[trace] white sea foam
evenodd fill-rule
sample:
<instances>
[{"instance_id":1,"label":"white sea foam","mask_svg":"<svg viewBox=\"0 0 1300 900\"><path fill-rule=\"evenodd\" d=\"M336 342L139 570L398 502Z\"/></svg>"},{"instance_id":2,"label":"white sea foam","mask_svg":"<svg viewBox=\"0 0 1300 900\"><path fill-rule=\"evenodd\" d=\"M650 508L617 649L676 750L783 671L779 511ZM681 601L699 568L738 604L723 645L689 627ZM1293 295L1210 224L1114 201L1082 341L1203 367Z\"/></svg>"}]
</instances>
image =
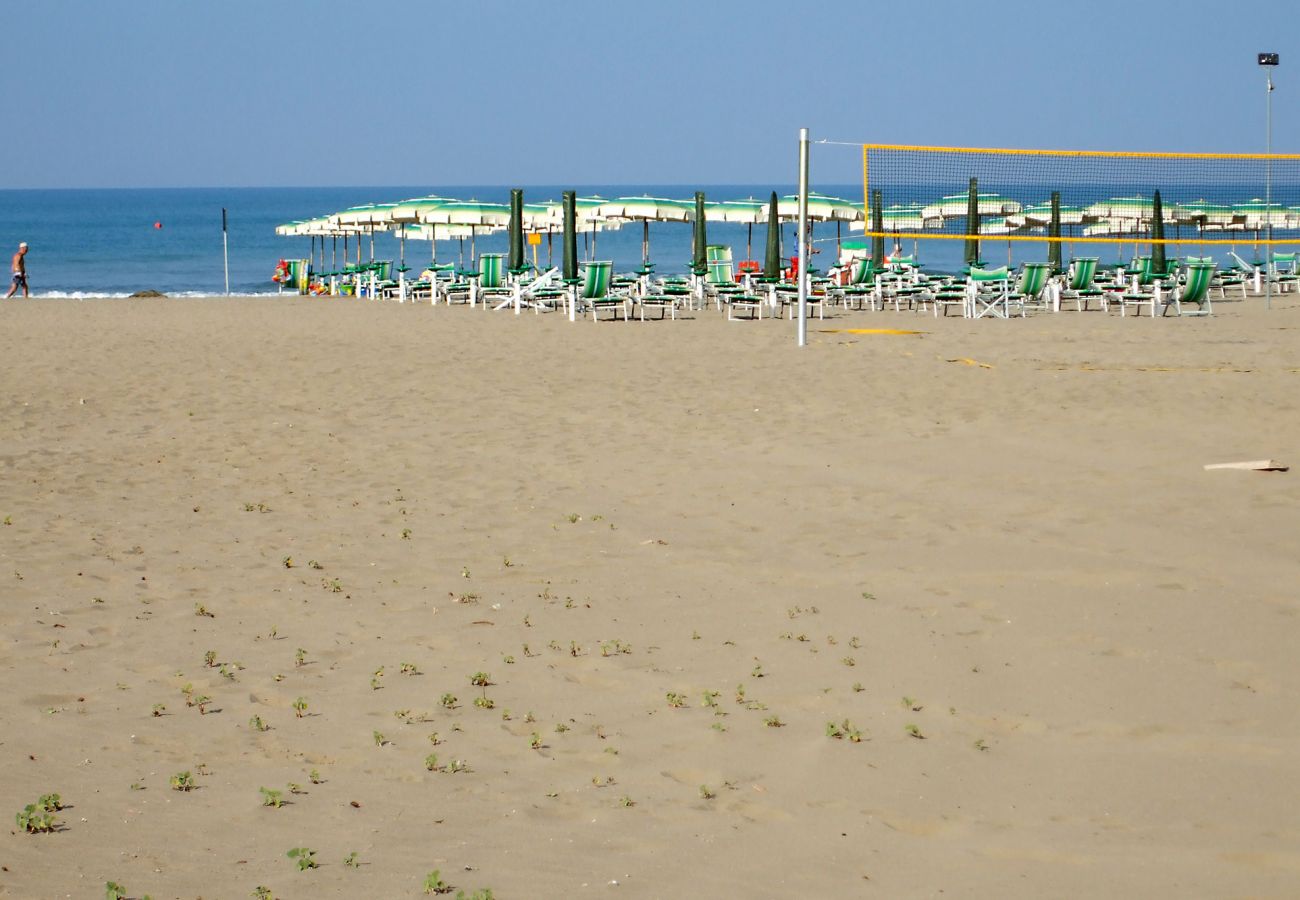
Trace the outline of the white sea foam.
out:
<instances>
[{"instance_id":1,"label":"white sea foam","mask_svg":"<svg viewBox=\"0 0 1300 900\"><path fill-rule=\"evenodd\" d=\"M65 291L34 292L30 299L67 299L84 300L125 299L130 298L131 294L124 292ZM174 291L165 293L168 299L218 298L223 296L242 297L262 297L297 296L296 292L282 294L276 291L262 292L232 292L229 296L216 292L194 291Z\"/></svg>"}]
</instances>

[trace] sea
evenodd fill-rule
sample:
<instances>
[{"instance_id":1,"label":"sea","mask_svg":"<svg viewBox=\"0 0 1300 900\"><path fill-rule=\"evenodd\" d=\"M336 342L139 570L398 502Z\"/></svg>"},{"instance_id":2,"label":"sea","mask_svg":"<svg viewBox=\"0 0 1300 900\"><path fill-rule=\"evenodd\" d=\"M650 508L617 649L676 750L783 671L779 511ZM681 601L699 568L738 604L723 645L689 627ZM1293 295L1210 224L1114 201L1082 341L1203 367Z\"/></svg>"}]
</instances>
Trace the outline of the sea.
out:
<instances>
[{"instance_id":1,"label":"sea","mask_svg":"<svg viewBox=\"0 0 1300 900\"><path fill-rule=\"evenodd\" d=\"M229 294L277 295L272 276L280 259L312 257L328 270L341 261L342 243L276 235L277 224L321 216L363 203L395 201L430 194L506 204L511 186L419 186L345 187L0 190L0 255L15 252L20 241L29 243L27 265L32 296L52 298L112 298L152 289L178 298L226 294L228 264ZM576 190L580 196L651 196L690 199L698 189L711 201L793 194L795 185L623 185L522 185L527 203L558 199L564 190ZM615 271L629 271L641 265L642 225L628 222L621 229L581 235L578 254L584 259L613 259ZM683 273L690 263L692 234L689 223L651 223L649 252L659 274ZM731 245L734 259L763 259L767 226L708 223L708 242ZM962 266L962 241L931 240L903 246L906 253L917 251L927 270L955 272ZM989 236L981 254L990 265L1047 259L1046 243L1001 241ZM438 241L437 260L465 264L471 252L506 251L506 234L498 232L473 239ZM846 226L819 222L813 229L813 267L824 271L835 263L841 242L853 238ZM1132 255L1133 245L1087 245L1079 255L1102 255L1104 264ZM375 234L374 258L400 260L402 250L394 233ZM427 241L406 241L405 262L417 272L434 253ZM861 185L816 184L815 191L860 201ZM539 264L560 263L559 235L538 247ZM782 226L783 256L790 257L797 247L794 224ZM361 258L370 259L370 244L365 238ZM1249 238L1243 238L1243 254L1249 256ZM227 228L223 247L223 209Z\"/></svg>"}]
</instances>

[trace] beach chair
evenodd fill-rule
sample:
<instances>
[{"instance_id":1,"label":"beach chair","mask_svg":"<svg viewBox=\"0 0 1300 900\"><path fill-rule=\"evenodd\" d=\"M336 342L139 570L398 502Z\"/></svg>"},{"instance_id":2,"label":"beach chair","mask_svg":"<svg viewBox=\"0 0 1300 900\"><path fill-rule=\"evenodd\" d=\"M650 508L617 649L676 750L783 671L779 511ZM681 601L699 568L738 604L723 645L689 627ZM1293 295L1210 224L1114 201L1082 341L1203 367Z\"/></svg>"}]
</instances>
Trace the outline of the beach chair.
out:
<instances>
[{"instance_id":1,"label":"beach chair","mask_svg":"<svg viewBox=\"0 0 1300 900\"><path fill-rule=\"evenodd\" d=\"M1213 313L1209 295L1216 268L1214 262L1200 262L1188 265L1186 275L1172 290L1162 310L1162 316L1167 315L1171 307L1178 316L1208 316ZM1183 304L1197 304L1198 309L1194 312L1183 311Z\"/></svg>"},{"instance_id":2,"label":"beach chair","mask_svg":"<svg viewBox=\"0 0 1300 900\"><path fill-rule=\"evenodd\" d=\"M1300 277L1300 268L1298 268L1298 254L1294 252L1289 253L1273 252L1269 278L1278 286L1280 292L1295 291Z\"/></svg>"},{"instance_id":3,"label":"beach chair","mask_svg":"<svg viewBox=\"0 0 1300 900\"><path fill-rule=\"evenodd\" d=\"M968 314L970 318L980 318L990 316L997 318L1009 318L1010 274L1006 265L992 270L971 266L967 281L967 292L969 297Z\"/></svg>"},{"instance_id":4,"label":"beach chair","mask_svg":"<svg viewBox=\"0 0 1300 900\"><path fill-rule=\"evenodd\" d=\"M1032 307L1045 310L1049 308L1049 282L1053 267L1047 263L1024 263L1017 279L1015 288L1008 293L1006 300L1008 316L1012 308L1017 308L1023 318L1027 307Z\"/></svg>"},{"instance_id":5,"label":"beach chair","mask_svg":"<svg viewBox=\"0 0 1300 900\"><path fill-rule=\"evenodd\" d=\"M493 299L512 298L512 288L506 283L505 270L505 253L484 253L479 256L479 269L477 278L471 282L471 286L469 302L471 306L482 303L486 309Z\"/></svg>"},{"instance_id":6,"label":"beach chair","mask_svg":"<svg viewBox=\"0 0 1300 900\"><path fill-rule=\"evenodd\" d=\"M833 295L839 299L846 309L850 308L850 302L856 300L858 309L862 308L863 299L868 299L874 311L880 293L876 280L879 273L871 257L860 257L853 262L848 284L833 288Z\"/></svg>"},{"instance_id":7,"label":"beach chair","mask_svg":"<svg viewBox=\"0 0 1300 900\"><path fill-rule=\"evenodd\" d=\"M736 312L744 310L749 310L748 318L762 320L762 307L769 303L768 298L753 294L737 293L728 293L721 300L726 307L728 321L737 320Z\"/></svg>"},{"instance_id":8,"label":"beach chair","mask_svg":"<svg viewBox=\"0 0 1300 900\"><path fill-rule=\"evenodd\" d=\"M706 249L707 262L704 285L705 292L714 298L719 309L724 295L743 292L743 288L736 281L731 247L722 245L708 245Z\"/></svg>"},{"instance_id":9,"label":"beach chair","mask_svg":"<svg viewBox=\"0 0 1300 900\"><path fill-rule=\"evenodd\" d=\"M625 322L628 318L628 296L611 293L612 269L612 260L588 262L584 265L581 274L581 282L572 288L574 303L579 312L591 311L593 322L599 321L599 311L609 309L612 313L611 320L616 319L621 310Z\"/></svg>"},{"instance_id":10,"label":"beach chair","mask_svg":"<svg viewBox=\"0 0 1300 900\"><path fill-rule=\"evenodd\" d=\"M1094 284L1099 257L1078 257L1072 261L1068 272L1067 281L1060 293L1060 302L1074 299L1077 311L1086 311L1090 300L1097 299L1100 309L1105 310L1106 306L1104 292Z\"/></svg>"}]
</instances>

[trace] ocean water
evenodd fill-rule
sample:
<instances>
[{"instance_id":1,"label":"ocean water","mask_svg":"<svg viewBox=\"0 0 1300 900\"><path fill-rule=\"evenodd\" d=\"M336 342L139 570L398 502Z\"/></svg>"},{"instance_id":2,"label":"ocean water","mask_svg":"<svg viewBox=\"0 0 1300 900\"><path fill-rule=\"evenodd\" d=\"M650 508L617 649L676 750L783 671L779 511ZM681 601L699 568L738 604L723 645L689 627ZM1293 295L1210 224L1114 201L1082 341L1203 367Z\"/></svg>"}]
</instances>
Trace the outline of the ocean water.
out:
<instances>
[{"instance_id":1,"label":"ocean water","mask_svg":"<svg viewBox=\"0 0 1300 900\"><path fill-rule=\"evenodd\" d=\"M270 279L279 258L305 258L314 251L319 268L321 245L306 237L279 237L274 232L276 224L323 215L362 203L391 201L430 194L505 203L511 186L423 186L393 187L0 190L0 254L12 254L21 240L30 243L27 264L33 295L49 297L113 297L151 288L177 297L224 293L221 210L228 211L230 292L238 294L273 294L278 290ZM632 185L522 186L528 203L559 198L563 190L607 197L642 195L688 198L701 189L710 201L792 194L793 184L769 185ZM641 263L642 224L630 223L616 230L579 238L579 258L613 259L616 271L630 271ZM661 274L686 271L691 251L691 225L677 223L651 223L651 257ZM731 244L735 259L762 259L767 227L708 223L709 243ZM991 236L984 243L982 256L992 265L1047 259L1045 243L1000 241ZM928 240L916 247L926 268L954 272L961 267L962 241ZM836 259L837 226L826 222L814 227L814 268L827 269ZM1134 252L1131 245L1079 245L1079 255L1101 255L1103 263L1116 262ZM441 262L468 260L471 241L438 241L437 254ZM375 235L375 258L397 260L401 251L394 234ZM407 241L406 260L417 271L432 254L428 242ZM861 197L861 185L818 184L816 191L850 199ZM504 232L476 238L476 251L506 251ZM548 250L546 239L539 248L539 263L560 262L559 235ZM795 227L783 225L783 254L795 253ZM324 246L327 270L343 247L342 241ZM1041 200L1041 189L1033 188L1023 200ZM1238 251L1251 259L1249 236ZM371 257L368 238L363 243L362 259ZM851 238L846 225L837 236ZM1196 252L1191 241L1181 252ZM1226 262L1225 249L1215 254Z\"/></svg>"}]
</instances>

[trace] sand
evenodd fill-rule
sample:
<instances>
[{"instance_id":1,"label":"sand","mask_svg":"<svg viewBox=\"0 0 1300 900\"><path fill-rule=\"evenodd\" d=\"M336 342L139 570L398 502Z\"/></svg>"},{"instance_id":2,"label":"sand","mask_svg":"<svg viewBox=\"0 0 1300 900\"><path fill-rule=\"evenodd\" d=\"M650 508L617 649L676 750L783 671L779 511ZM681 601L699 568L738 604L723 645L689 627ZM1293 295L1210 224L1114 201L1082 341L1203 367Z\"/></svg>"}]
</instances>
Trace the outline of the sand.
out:
<instances>
[{"instance_id":1,"label":"sand","mask_svg":"<svg viewBox=\"0 0 1300 900\"><path fill-rule=\"evenodd\" d=\"M1283 897L1300 895L1297 534L1300 473L1204 472L1203 464L1266 457L1300 465L1300 303L1290 294L1267 313L1259 303L1217 303L1213 319L1154 320L1071 312L1012 322L846 312L811 325L811 346L796 350L789 322L727 323L712 311L684 321L609 325L439 306L300 298L3 302L0 530L0 809L11 821L0 843L0 897L100 897L111 879L134 897L246 897L260 884L277 897L419 897L431 870L466 896L489 887L495 897ZM18 833L13 813L51 791L66 803L55 834ZM921 335L828 334L823 328L916 327ZM300 873L286 851L310 847L321 867ZM196 789L173 791L168 780L187 770ZM263 806L262 787L281 792L281 807Z\"/></svg>"}]
</instances>

